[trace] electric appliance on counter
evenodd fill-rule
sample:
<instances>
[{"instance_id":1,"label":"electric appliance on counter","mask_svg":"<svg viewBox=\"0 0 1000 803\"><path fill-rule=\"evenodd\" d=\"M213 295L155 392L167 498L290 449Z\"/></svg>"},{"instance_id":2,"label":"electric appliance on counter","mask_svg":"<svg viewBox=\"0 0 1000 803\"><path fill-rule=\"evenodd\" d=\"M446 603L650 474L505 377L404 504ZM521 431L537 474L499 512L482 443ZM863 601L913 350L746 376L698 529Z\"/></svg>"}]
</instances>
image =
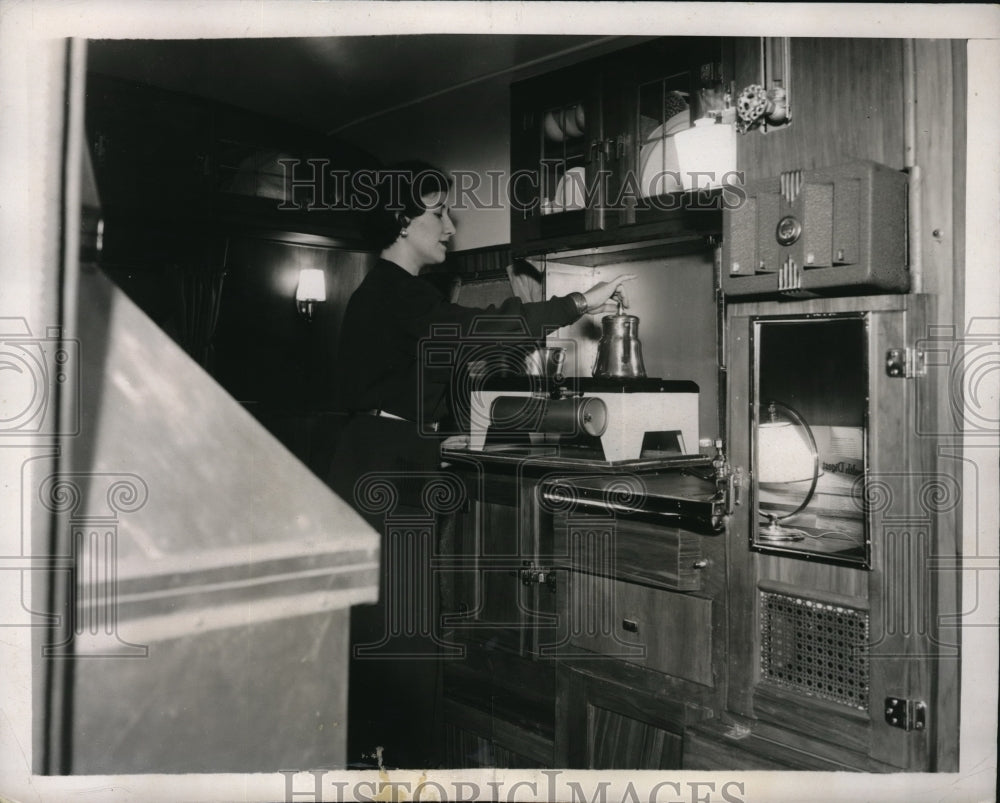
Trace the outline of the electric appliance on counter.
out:
<instances>
[{"instance_id":1,"label":"electric appliance on counter","mask_svg":"<svg viewBox=\"0 0 1000 803\"><path fill-rule=\"evenodd\" d=\"M546 455L561 461L599 463L620 466L635 466L648 462L690 457L705 460L699 453L699 389L694 382L645 378L628 380L579 377L508 377L490 379L472 391L470 410L470 450L517 457Z\"/></svg>"},{"instance_id":2,"label":"electric appliance on counter","mask_svg":"<svg viewBox=\"0 0 1000 803\"><path fill-rule=\"evenodd\" d=\"M623 312L624 299L616 293L617 312L602 317L602 332L593 364L592 377L566 376L563 372L576 366L565 359L566 348L549 344L537 352L544 356L528 364L528 376L505 376L484 380L470 391L470 449L519 457L543 455L564 461L605 463L614 466L697 456L699 445L699 387L694 381L647 378L638 333L639 317Z\"/></svg>"}]
</instances>

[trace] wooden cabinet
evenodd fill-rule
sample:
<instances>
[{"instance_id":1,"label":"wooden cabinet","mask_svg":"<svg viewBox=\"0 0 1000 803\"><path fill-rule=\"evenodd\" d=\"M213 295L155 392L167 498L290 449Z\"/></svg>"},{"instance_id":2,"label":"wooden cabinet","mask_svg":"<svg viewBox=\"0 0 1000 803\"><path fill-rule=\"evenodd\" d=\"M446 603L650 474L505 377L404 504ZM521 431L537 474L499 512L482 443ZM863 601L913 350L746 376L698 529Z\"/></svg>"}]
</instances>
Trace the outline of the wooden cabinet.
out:
<instances>
[{"instance_id":1,"label":"wooden cabinet","mask_svg":"<svg viewBox=\"0 0 1000 803\"><path fill-rule=\"evenodd\" d=\"M588 190L600 193L599 175L607 159L600 144L604 140L600 61L591 61L525 82L511 85L511 116L513 128L511 139L511 243L542 241L604 229L604 199L598 194L587 198Z\"/></svg>"},{"instance_id":2,"label":"wooden cabinet","mask_svg":"<svg viewBox=\"0 0 1000 803\"><path fill-rule=\"evenodd\" d=\"M618 240L670 236L697 239L719 232L720 218L716 192L684 192L672 134L687 129L702 114L705 94L721 97L728 79L723 72L723 40L708 37L658 39L512 86L511 183L511 241L516 252L527 254Z\"/></svg>"},{"instance_id":3,"label":"wooden cabinet","mask_svg":"<svg viewBox=\"0 0 1000 803\"><path fill-rule=\"evenodd\" d=\"M561 766L592 769L680 769L684 734L691 725L707 718L724 703L725 629L725 538L695 525L696 516L672 522L648 517L657 489L655 478L646 478L647 501L631 504L632 510L596 514L580 504L554 516L553 562L559 572L558 603L559 640L542 653L557 658L556 757ZM577 488L576 498L582 500L593 478L561 478L560 485ZM622 488L606 477L601 480L609 488ZM681 478L670 486L680 487Z\"/></svg>"},{"instance_id":4,"label":"wooden cabinet","mask_svg":"<svg viewBox=\"0 0 1000 803\"><path fill-rule=\"evenodd\" d=\"M545 471L531 468L529 464L512 468L487 469L481 461L470 460L459 468L469 501L467 509L456 517L450 591L444 605L451 615L446 621L464 639L526 657L537 652L539 643L551 639L555 606L555 582L537 572L544 570L542 555L549 552L542 540L550 537L550 528L541 522L545 514L538 508L536 493Z\"/></svg>"},{"instance_id":5,"label":"wooden cabinet","mask_svg":"<svg viewBox=\"0 0 1000 803\"><path fill-rule=\"evenodd\" d=\"M453 464L465 483L470 505L454 519L445 543L444 622L448 640L464 644L465 656L444 666L444 705L449 762L455 766L680 767L682 731L688 721L700 721L719 700L723 689L717 682L724 649L724 539L700 520L704 510L711 519L713 483L685 477L678 480L690 500L668 500L664 490L650 504L649 518L566 511L548 491L562 484L594 480L593 470L574 472L530 462L500 467L472 458ZM692 517L690 530L673 517L675 510ZM651 497L658 487L655 474L646 483ZM581 716L589 723L582 731L577 727ZM590 743L578 742L588 732Z\"/></svg>"},{"instance_id":6,"label":"wooden cabinet","mask_svg":"<svg viewBox=\"0 0 1000 803\"><path fill-rule=\"evenodd\" d=\"M813 753L862 770L876 766L921 771L948 769L956 732L952 732L957 641L942 629L949 579L931 564L956 559L955 533L941 524L959 502L960 482L934 456L935 388L941 378L920 356L943 346L934 339L927 296L884 296L735 306L729 309L730 458L754 479L742 505L730 519L729 711L750 730L780 744L801 747L807 737ZM782 539L769 534L771 512L780 508L786 515L796 506L765 494L760 407L777 393L803 411L801 417L816 433L820 486L806 507L779 522L792 532ZM791 320L835 332L847 320L857 322L849 339L833 341L801 360L783 359L787 376L780 379L768 365L770 350L784 346L760 335L766 323ZM806 487L788 476L781 493L806 494ZM852 373L832 367L830 356L857 367ZM787 332L803 346L803 331Z\"/></svg>"},{"instance_id":7,"label":"wooden cabinet","mask_svg":"<svg viewBox=\"0 0 1000 803\"><path fill-rule=\"evenodd\" d=\"M462 645L463 658L445 662L443 669L443 705L448 767L553 767L555 664L536 660L539 644L550 640L554 627L555 585L538 575L544 540L552 528L543 525L535 491L544 473L529 466L492 468L480 460L452 456L453 466L465 485L467 506L451 519L443 550L443 625L449 641Z\"/></svg>"},{"instance_id":8,"label":"wooden cabinet","mask_svg":"<svg viewBox=\"0 0 1000 803\"><path fill-rule=\"evenodd\" d=\"M558 673L557 719L559 723L556 745L557 766L572 769L681 769L683 734L691 713L684 703L664 698L650 689L638 686L634 677L608 678L585 667L562 664Z\"/></svg>"}]
</instances>

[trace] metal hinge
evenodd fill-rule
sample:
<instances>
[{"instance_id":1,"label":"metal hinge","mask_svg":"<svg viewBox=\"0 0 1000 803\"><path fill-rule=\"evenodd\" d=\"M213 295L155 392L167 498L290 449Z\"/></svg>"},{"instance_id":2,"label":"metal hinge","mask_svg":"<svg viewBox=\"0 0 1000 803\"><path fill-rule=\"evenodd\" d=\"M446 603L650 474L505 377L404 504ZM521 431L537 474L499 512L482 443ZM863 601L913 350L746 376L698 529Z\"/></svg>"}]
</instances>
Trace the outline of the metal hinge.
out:
<instances>
[{"instance_id":1,"label":"metal hinge","mask_svg":"<svg viewBox=\"0 0 1000 803\"><path fill-rule=\"evenodd\" d=\"M716 450L712 463L714 469L717 492L718 496L724 499L724 515L731 515L734 508L742 503L742 491L744 476L742 467L732 467L725 456L722 439L716 439L713 444Z\"/></svg>"},{"instance_id":2,"label":"metal hinge","mask_svg":"<svg viewBox=\"0 0 1000 803\"><path fill-rule=\"evenodd\" d=\"M885 697L885 720L889 725L906 731L917 730L924 730L926 726L927 706L923 701L892 697Z\"/></svg>"},{"instance_id":3,"label":"metal hinge","mask_svg":"<svg viewBox=\"0 0 1000 803\"><path fill-rule=\"evenodd\" d=\"M894 378L914 378L926 375L926 369L925 354L923 350L910 347L889 349L886 353L885 366L887 375Z\"/></svg>"}]
</instances>

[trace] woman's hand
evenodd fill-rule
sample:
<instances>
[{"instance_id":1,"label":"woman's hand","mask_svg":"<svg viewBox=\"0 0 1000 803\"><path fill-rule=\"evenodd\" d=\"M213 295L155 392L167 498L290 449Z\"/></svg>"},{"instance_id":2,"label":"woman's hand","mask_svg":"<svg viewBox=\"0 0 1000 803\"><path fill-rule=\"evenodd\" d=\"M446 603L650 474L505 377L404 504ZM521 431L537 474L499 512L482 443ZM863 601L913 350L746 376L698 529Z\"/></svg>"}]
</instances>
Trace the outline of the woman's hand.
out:
<instances>
[{"instance_id":1,"label":"woman's hand","mask_svg":"<svg viewBox=\"0 0 1000 803\"><path fill-rule=\"evenodd\" d=\"M441 444L441 449L465 449L469 447L470 437L466 434L450 435L444 439Z\"/></svg>"},{"instance_id":2,"label":"woman's hand","mask_svg":"<svg viewBox=\"0 0 1000 803\"><path fill-rule=\"evenodd\" d=\"M612 296L617 295L621 298L623 307L630 306L623 290L623 283L636 278L635 274L620 274L612 279L595 285L582 293L587 300L587 313L597 313L607 311L617 311L617 304L611 301Z\"/></svg>"}]
</instances>

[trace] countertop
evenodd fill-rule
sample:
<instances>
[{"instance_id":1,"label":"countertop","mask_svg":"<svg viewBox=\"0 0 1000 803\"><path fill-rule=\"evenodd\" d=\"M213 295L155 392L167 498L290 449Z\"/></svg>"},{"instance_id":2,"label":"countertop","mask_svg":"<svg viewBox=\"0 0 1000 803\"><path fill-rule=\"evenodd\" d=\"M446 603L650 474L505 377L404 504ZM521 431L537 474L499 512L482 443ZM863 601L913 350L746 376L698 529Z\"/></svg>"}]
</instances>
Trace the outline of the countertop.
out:
<instances>
[{"instance_id":1,"label":"countertop","mask_svg":"<svg viewBox=\"0 0 1000 803\"><path fill-rule=\"evenodd\" d=\"M441 451L445 463L457 464L480 463L501 472L516 468L520 471L538 469L545 477L541 487L542 497L555 511L609 516L626 516L686 526L710 535L723 531L727 500L712 478L712 459L702 455L648 455L632 460L613 462L582 458L556 446L487 447L483 452L467 449L448 449ZM553 475L552 469L567 469L565 476Z\"/></svg>"}]
</instances>

